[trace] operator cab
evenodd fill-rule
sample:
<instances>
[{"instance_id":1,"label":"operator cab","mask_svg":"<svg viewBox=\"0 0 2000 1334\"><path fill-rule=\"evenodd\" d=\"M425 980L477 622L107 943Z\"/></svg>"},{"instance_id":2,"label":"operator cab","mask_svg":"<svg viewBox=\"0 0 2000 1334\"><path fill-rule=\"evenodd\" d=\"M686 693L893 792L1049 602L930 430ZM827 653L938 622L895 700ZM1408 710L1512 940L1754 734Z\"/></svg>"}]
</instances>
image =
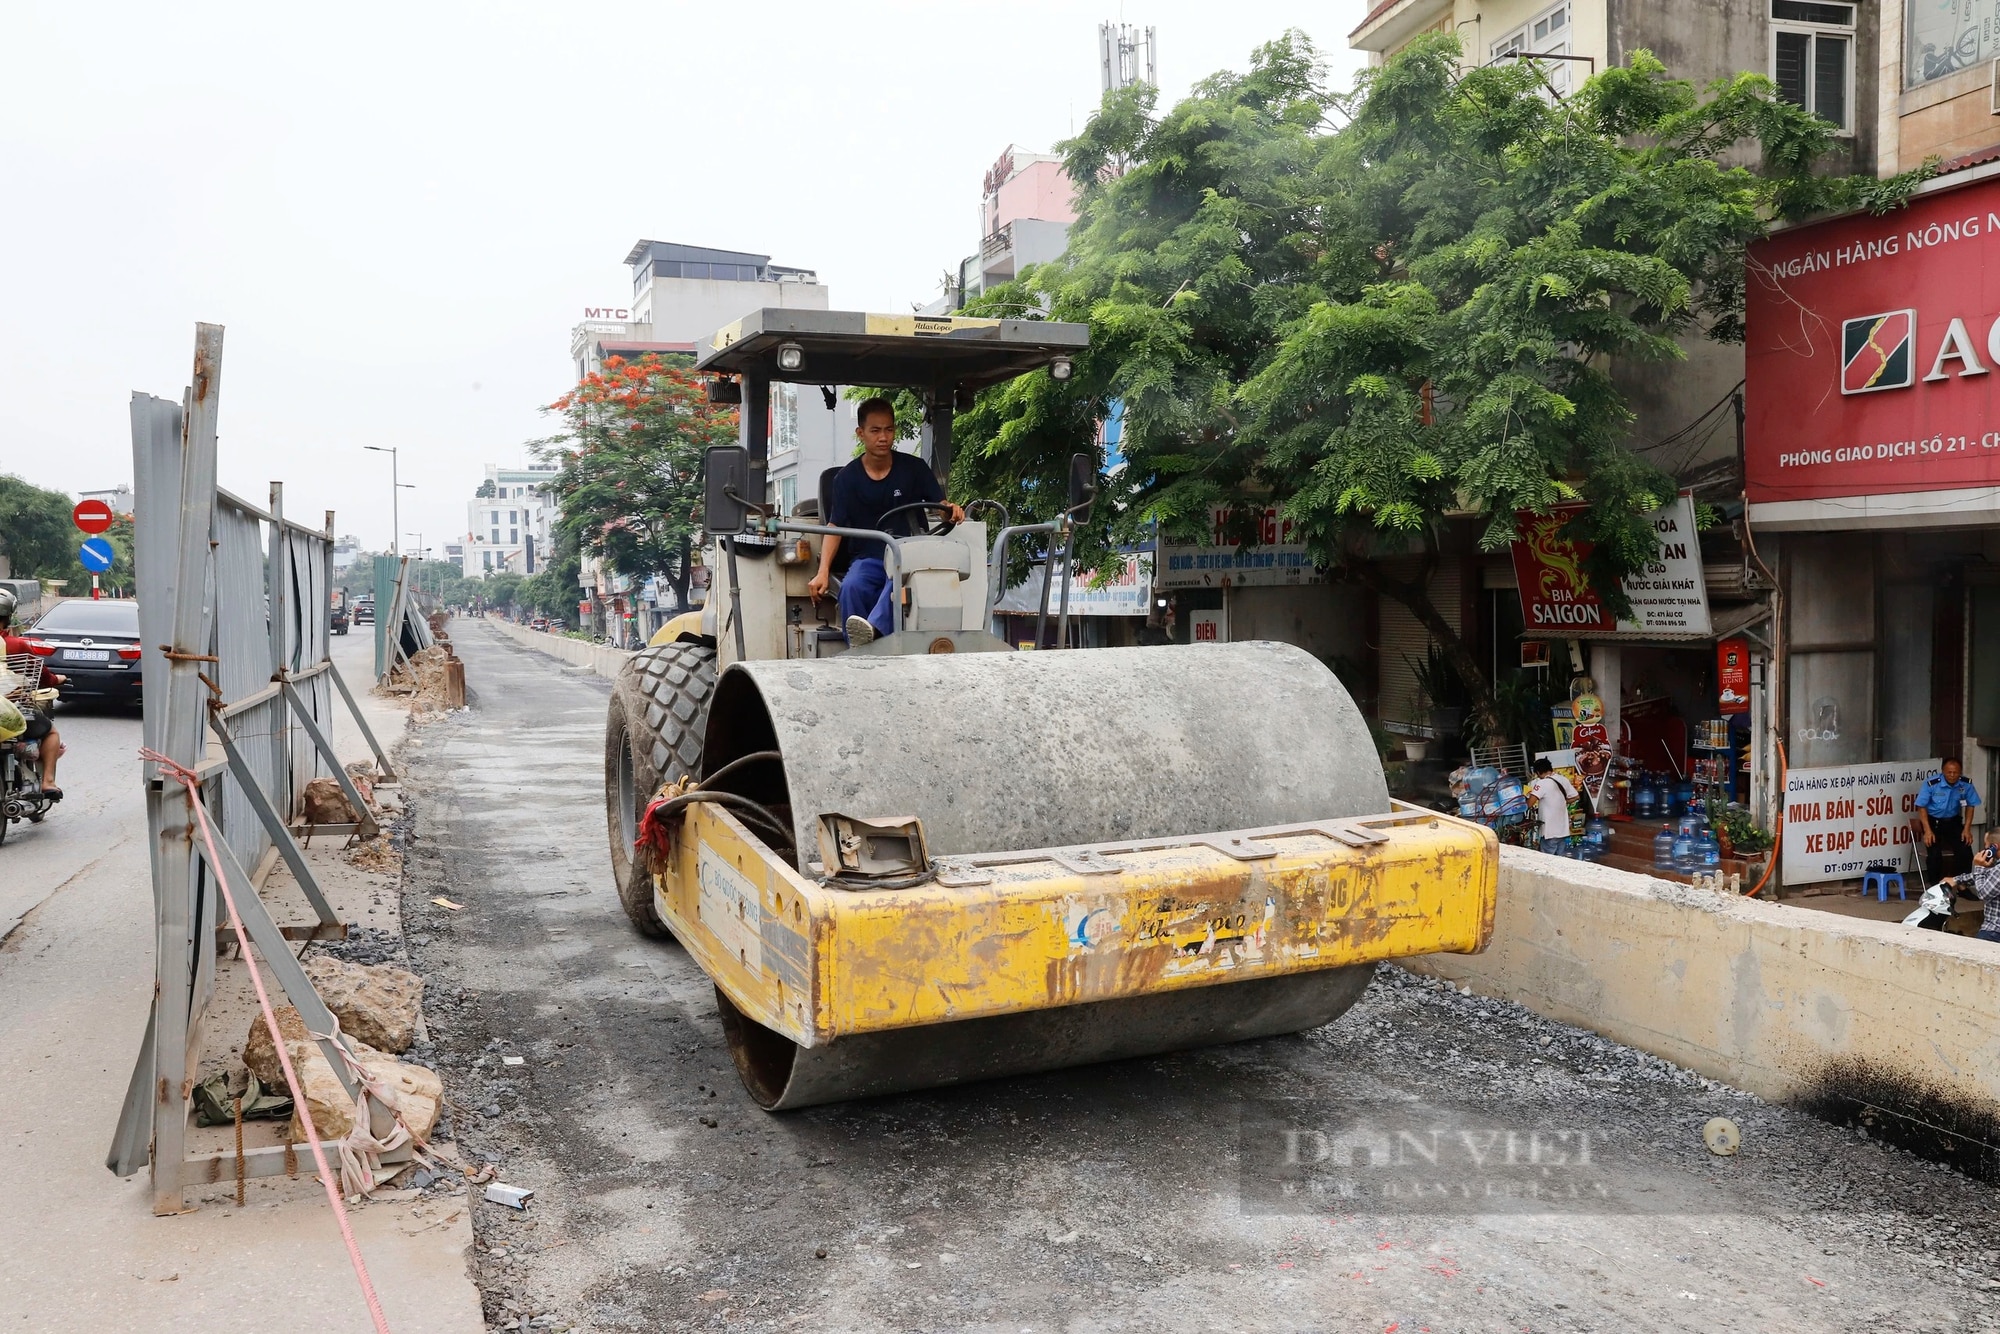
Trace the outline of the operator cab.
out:
<instances>
[{"instance_id":1,"label":"operator cab","mask_svg":"<svg viewBox=\"0 0 2000 1334\"><path fill-rule=\"evenodd\" d=\"M711 591L700 616L701 638L715 641L721 662L831 656L845 651L875 655L1008 650L1012 647L991 633L992 607L1003 582L1007 543L1018 534L1055 531L1057 524L1002 527L989 554L987 524L973 519L955 524L936 510L914 515L909 537L856 530L838 534L844 539L887 537L897 616L894 632L852 649L845 642L834 597L814 599L808 589L827 535L835 466L819 476L816 495L783 520L767 505L770 387L773 382L912 390L924 405L922 460L943 485L952 469L954 413L969 408L978 390L1039 369L1065 380L1088 341L1088 326L1050 321L896 315L766 308L717 331L698 356L695 370L712 374L711 401L740 403L740 445L709 450L705 506ZM1094 488L1095 460L1086 472Z\"/></svg>"}]
</instances>

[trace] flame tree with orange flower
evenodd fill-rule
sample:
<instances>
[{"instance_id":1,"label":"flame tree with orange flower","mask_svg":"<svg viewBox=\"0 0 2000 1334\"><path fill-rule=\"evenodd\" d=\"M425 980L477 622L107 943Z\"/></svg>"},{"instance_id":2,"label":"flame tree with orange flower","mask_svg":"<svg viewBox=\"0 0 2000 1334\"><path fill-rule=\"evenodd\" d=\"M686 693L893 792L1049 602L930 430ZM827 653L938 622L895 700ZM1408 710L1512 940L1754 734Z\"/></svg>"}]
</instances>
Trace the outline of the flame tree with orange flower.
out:
<instances>
[{"instance_id":1,"label":"flame tree with orange flower","mask_svg":"<svg viewBox=\"0 0 2000 1334\"><path fill-rule=\"evenodd\" d=\"M677 607L686 609L696 541L700 532L704 453L710 446L734 443L737 433L736 409L709 404L705 378L696 376L684 362L649 354L632 360L614 357L545 410L560 417L564 429L530 445L537 457L560 468L547 487L561 509L557 538L603 560L610 569L639 581L656 577L672 589Z\"/></svg>"}]
</instances>

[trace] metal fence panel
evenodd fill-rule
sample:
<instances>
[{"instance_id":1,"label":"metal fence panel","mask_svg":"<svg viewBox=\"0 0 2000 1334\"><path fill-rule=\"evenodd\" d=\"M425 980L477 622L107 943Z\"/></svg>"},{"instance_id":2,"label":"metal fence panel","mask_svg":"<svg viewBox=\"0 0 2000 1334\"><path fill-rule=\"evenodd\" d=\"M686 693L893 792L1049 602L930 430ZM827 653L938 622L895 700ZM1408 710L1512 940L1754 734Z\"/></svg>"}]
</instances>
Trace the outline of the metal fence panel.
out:
<instances>
[{"instance_id":1,"label":"metal fence panel","mask_svg":"<svg viewBox=\"0 0 2000 1334\"><path fill-rule=\"evenodd\" d=\"M145 744L198 775L200 805L220 827L223 844L213 866L197 852L192 806L183 788L145 765L156 931L155 999L106 1166L125 1176L152 1162L155 1212L178 1212L183 1185L205 1178L211 1165L185 1159L188 1091L202 1052L205 1010L214 989L219 875L225 876L258 953L314 1033L330 1033L336 1027L250 880L251 870L275 845L325 928L341 928L287 827L303 784L317 771L334 772L354 803L359 795L330 764L334 673L329 655L332 514L322 534L284 520L281 487L273 483L269 513L215 485L222 329L202 324L197 329L194 383L181 405L135 393L131 410L136 490L135 562L143 648ZM250 1151L248 1172L256 1176L286 1169L290 1149ZM358 1096L344 1060L328 1050L336 1079ZM355 719L386 770L387 758L355 705ZM230 757L226 773L211 752L211 735ZM356 828L373 835L373 817L364 810Z\"/></svg>"},{"instance_id":2,"label":"metal fence panel","mask_svg":"<svg viewBox=\"0 0 2000 1334\"><path fill-rule=\"evenodd\" d=\"M219 659L216 678L223 705L237 704L271 687L272 660L263 530L258 517L227 498L216 507L214 577L217 591L214 653ZM258 785L281 812L290 812L290 773L279 774L271 741L287 729L286 705L278 691L270 690L268 700L232 716L230 730L242 744ZM239 861L253 870L272 842L233 774L224 777L220 825Z\"/></svg>"},{"instance_id":3,"label":"metal fence panel","mask_svg":"<svg viewBox=\"0 0 2000 1334\"><path fill-rule=\"evenodd\" d=\"M289 592L282 651L286 671L296 674L328 658L331 645L330 610L332 543L330 538L287 525L282 528ZM298 692L313 719L329 734L333 725L334 693L330 678L324 672L298 683ZM330 772L314 746L295 743L290 748L292 792L294 798L313 777Z\"/></svg>"}]
</instances>

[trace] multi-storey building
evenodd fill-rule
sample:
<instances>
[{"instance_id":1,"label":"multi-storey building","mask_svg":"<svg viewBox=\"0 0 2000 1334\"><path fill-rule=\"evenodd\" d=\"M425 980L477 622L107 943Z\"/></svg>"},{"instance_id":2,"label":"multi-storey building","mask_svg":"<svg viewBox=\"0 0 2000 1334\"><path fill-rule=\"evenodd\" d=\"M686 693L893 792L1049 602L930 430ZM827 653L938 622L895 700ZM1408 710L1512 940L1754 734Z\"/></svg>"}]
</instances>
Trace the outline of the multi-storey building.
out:
<instances>
[{"instance_id":1,"label":"multi-storey building","mask_svg":"<svg viewBox=\"0 0 2000 1334\"><path fill-rule=\"evenodd\" d=\"M543 489L558 470L554 464L537 464L520 469L487 465L485 479L468 502L468 527L459 556L462 571L469 579L507 570L528 575L538 573L547 558L551 531L558 516L554 500Z\"/></svg>"},{"instance_id":2,"label":"multi-storey building","mask_svg":"<svg viewBox=\"0 0 2000 1334\"><path fill-rule=\"evenodd\" d=\"M698 345L716 330L754 310L766 308L828 309L829 293L813 270L774 264L768 255L641 239L625 257L633 285L630 306L590 308L571 334L571 355L578 379L599 371L610 356L630 358L648 354L693 359ZM799 497L814 495L819 472L850 455L851 408L810 386L772 386L768 499L789 513Z\"/></svg>"},{"instance_id":3,"label":"multi-storey building","mask_svg":"<svg viewBox=\"0 0 2000 1334\"><path fill-rule=\"evenodd\" d=\"M984 176L979 207L980 247L959 264L957 294L948 294L947 305L954 305L1019 275L1026 267L1059 259L1067 247L1068 228L1076 221L1074 189L1057 155L1028 152L1010 144Z\"/></svg>"}]
</instances>

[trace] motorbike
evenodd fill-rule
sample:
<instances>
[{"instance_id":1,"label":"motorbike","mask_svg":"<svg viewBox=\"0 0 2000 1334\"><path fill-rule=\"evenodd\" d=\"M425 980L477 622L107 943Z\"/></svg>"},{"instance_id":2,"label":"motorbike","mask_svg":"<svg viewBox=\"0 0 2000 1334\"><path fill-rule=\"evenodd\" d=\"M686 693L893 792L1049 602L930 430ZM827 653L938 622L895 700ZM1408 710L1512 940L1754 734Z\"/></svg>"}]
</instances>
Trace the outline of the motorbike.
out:
<instances>
[{"instance_id":1,"label":"motorbike","mask_svg":"<svg viewBox=\"0 0 2000 1334\"><path fill-rule=\"evenodd\" d=\"M43 792L39 784L40 756L37 742L18 736L0 741L0 843L4 843L10 825L18 820L40 824L57 799ZM52 709L59 692L40 684L42 665L40 658L29 655L9 655L0 668L0 694L27 719L39 718Z\"/></svg>"}]
</instances>

